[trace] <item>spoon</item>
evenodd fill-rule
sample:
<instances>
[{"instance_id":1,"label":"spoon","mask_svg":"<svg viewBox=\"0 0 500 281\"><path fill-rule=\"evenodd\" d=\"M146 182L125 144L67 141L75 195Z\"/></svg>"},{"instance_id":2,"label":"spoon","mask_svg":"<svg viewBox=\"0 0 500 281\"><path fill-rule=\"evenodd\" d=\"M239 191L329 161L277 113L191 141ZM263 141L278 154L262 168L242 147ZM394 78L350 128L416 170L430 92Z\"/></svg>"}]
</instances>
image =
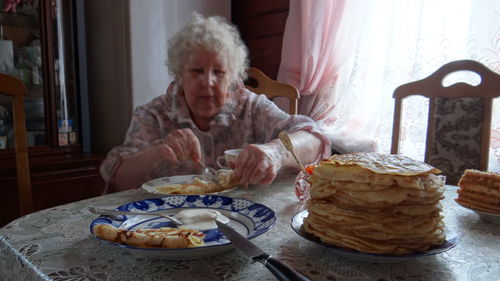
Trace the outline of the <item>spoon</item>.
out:
<instances>
[{"instance_id":1,"label":"spoon","mask_svg":"<svg viewBox=\"0 0 500 281\"><path fill-rule=\"evenodd\" d=\"M88 207L88 210L92 213L99 215L139 215L152 216L163 217L170 220L171 221L176 224L180 225L184 223L177 218L168 215L155 212L135 212L121 211L109 209L98 208L92 207Z\"/></svg>"},{"instance_id":2,"label":"spoon","mask_svg":"<svg viewBox=\"0 0 500 281\"><path fill-rule=\"evenodd\" d=\"M281 141L284 146L292 155L298 164L299 164L301 171L307 175L308 175L308 173L304 166L301 162L297 157L293 149L293 145L289 136L285 131L281 131L279 134L280 141Z\"/></svg>"},{"instance_id":3,"label":"spoon","mask_svg":"<svg viewBox=\"0 0 500 281\"><path fill-rule=\"evenodd\" d=\"M214 221L217 220L225 224L229 223L230 219L218 211L218 210L201 208L197 209L184 209L178 212L174 217L156 212L136 212L122 211L92 207L88 207L89 211L95 214L111 216L118 215L139 215L154 216L166 218L175 224L181 227L195 229L202 231L218 228Z\"/></svg>"}]
</instances>

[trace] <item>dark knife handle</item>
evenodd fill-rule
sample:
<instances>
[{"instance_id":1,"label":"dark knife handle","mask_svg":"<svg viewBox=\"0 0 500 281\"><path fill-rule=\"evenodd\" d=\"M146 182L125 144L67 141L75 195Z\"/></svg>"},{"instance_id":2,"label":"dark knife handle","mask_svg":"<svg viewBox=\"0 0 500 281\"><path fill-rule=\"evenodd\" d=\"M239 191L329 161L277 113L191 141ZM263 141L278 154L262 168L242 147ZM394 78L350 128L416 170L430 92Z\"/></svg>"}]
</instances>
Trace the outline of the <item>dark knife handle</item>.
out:
<instances>
[{"instance_id":1,"label":"dark knife handle","mask_svg":"<svg viewBox=\"0 0 500 281\"><path fill-rule=\"evenodd\" d=\"M285 281L311 281L309 278L294 269L286 264L272 257L267 258L269 259L261 260L257 260L264 264L274 275L278 280Z\"/></svg>"}]
</instances>

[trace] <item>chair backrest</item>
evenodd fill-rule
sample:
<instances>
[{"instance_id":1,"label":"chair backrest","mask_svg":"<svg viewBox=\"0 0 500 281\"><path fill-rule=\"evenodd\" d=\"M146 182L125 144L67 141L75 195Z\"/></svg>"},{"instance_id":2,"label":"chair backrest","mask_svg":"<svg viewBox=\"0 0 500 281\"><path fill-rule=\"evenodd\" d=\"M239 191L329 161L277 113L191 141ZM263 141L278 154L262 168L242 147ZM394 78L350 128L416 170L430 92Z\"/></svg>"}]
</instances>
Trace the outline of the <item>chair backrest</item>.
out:
<instances>
[{"instance_id":1,"label":"chair backrest","mask_svg":"<svg viewBox=\"0 0 500 281\"><path fill-rule=\"evenodd\" d=\"M465 169L487 170L489 153L493 98L500 96L500 75L492 71L482 64L471 60L460 60L445 64L427 78L402 85L395 89L393 96L395 100L395 105L391 153L399 153L399 144L401 128L402 100L410 95L419 95L429 98L429 110L427 124L427 132L425 154L425 162L439 168L447 178L447 184L457 184ZM443 86L443 79L449 74L463 70L476 73L481 79L480 83L475 86L461 82L447 87Z\"/></svg>"},{"instance_id":2,"label":"chair backrest","mask_svg":"<svg viewBox=\"0 0 500 281\"><path fill-rule=\"evenodd\" d=\"M276 81L270 78L257 68L250 67L248 71L248 78L245 82L246 88L258 94L263 94L267 96L271 100L275 97L279 96L288 98L290 103L289 104L289 114L298 114L298 100L300 97L298 90L292 85Z\"/></svg>"},{"instance_id":3,"label":"chair backrest","mask_svg":"<svg viewBox=\"0 0 500 281\"><path fill-rule=\"evenodd\" d=\"M33 212L33 205L30 175L26 131L24 104L24 98L27 93L27 90L24 84L17 78L4 74L0 74L0 94L4 94L12 97L13 122L14 128L15 148L16 164L19 200L20 210L22 215Z\"/></svg>"}]
</instances>

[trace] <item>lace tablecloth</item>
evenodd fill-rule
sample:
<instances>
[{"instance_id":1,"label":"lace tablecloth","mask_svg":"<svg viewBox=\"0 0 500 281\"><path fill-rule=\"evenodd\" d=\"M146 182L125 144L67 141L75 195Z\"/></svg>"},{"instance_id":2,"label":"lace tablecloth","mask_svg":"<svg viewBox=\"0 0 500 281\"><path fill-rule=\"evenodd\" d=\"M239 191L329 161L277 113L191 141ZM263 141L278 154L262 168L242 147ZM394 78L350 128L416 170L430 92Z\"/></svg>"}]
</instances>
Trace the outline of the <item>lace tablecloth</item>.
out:
<instances>
[{"instance_id":1,"label":"lace tablecloth","mask_svg":"<svg viewBox=\"0 0 500 281\"><path fill-rule=\"evenodd\" d=\"M182 260L174 261L143 255L129 249L124 249L103 243L90 234L89 225L96 217L87 210L88 206L113 208L128 202L159 196L138 189L98 197L37 212L15 220L0 230L0 281L37 280L80 281L123 280L277 280L261 263L253 263L236 249L219 255L195 260ZM500 225L482 222L476 214L456 204L453 200L456 196L456 188L449 185L443 201L446 226L460 234L460 241L456 247L444 253L432 256L416 258L398 263L372 263L353 260L339 256L327 249L303 238L295 233L290 226L290 218L301 209L295 195L292 180L279 180L271 185L251 187L247 190L236 190L223 194L228 196L242 198L267 205L275 211L278 221L271 230L252 240L261 248L274 256L287 262L314 280L408 280L498 280L500 273Z\"/></svg>"}]
</instances>

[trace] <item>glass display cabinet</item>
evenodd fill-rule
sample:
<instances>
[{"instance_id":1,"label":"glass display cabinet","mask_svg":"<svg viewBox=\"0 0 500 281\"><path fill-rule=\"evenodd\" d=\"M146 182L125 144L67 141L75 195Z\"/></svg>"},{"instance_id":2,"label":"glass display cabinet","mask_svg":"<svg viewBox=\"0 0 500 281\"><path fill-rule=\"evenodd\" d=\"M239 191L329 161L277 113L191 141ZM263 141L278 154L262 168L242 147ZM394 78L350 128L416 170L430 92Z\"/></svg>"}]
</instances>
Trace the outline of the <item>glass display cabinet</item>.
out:
<instances>
[{"instance_id":1,"label":"glass display cabinet","mask_svg":"<svg viewBox=\"0 0 500 281\"><path fill-rule=\"evenodd\" d=\"M86 90L85 34L83 0L0 0L0 72L18 77L26 85L28 93L25 99L25 110L31 177L35 209L40 209L97 195L103 190L103 184L98 169L103 156L91 154L90 143L88 96ZM0 93L0 209L2 214L0 226L17 217L17 201L15 161L11 101L7 96Z\"/></svg>"}]
</instances>

